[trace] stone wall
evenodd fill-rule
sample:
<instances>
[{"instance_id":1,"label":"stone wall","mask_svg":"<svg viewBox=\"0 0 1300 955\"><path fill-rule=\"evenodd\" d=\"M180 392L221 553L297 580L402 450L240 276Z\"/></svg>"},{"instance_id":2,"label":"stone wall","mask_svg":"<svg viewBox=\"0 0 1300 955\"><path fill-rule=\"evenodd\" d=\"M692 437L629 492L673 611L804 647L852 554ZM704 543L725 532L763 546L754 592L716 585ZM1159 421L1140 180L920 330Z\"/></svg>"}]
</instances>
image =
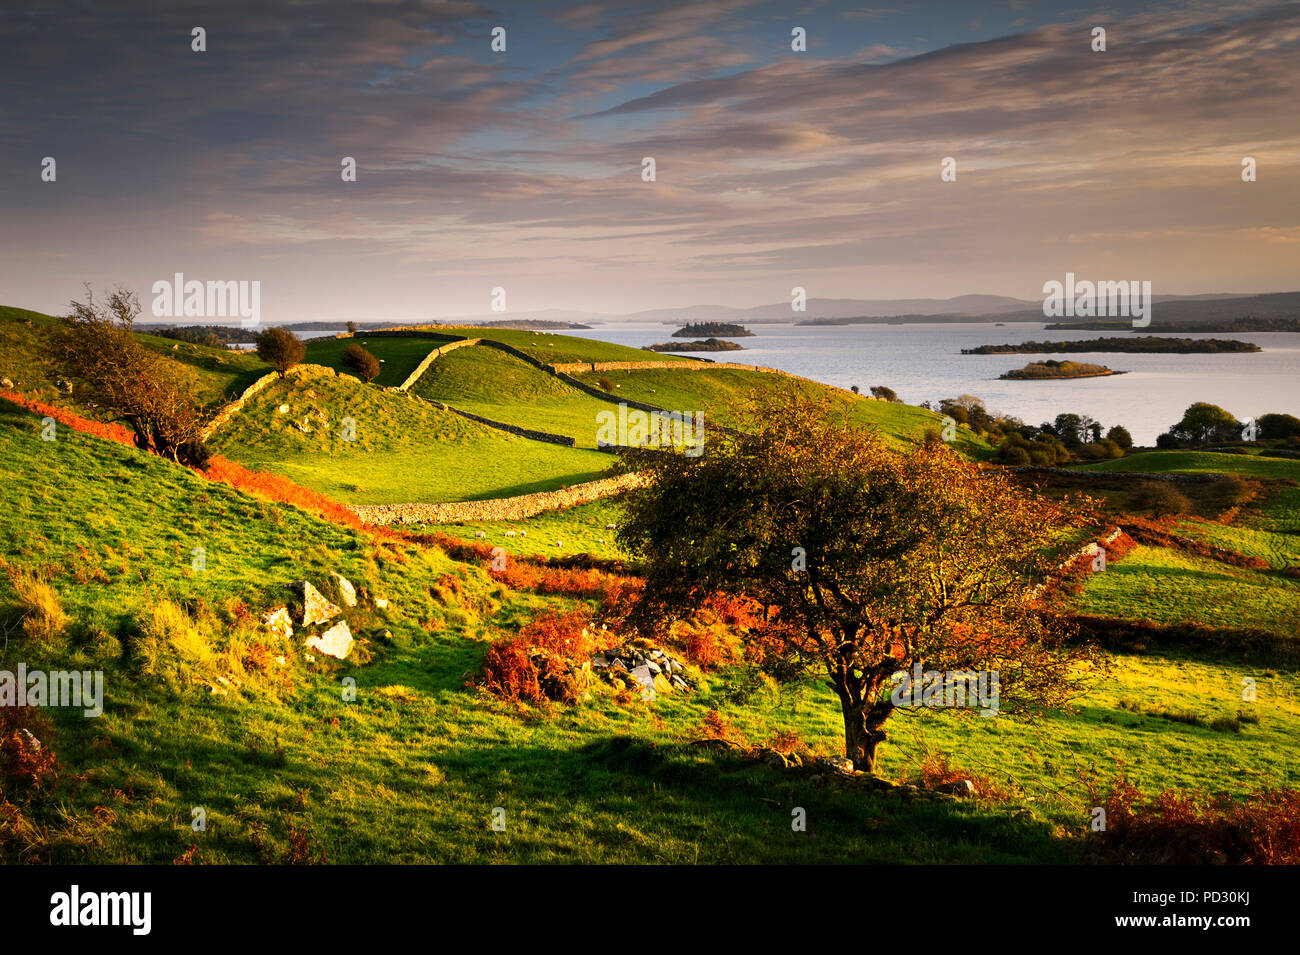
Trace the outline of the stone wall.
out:
<instances>
[{"instance_id":1,"label":"stone wall","mask_svg":"<svg viewBox=\"0 0 1300 955\"><path fill-rule=\"evenodd\" d=\"M272 372L257 380L235 399L220 409L217 413L201 430L201 439L206 442L254 397L280 377L278 373ZM305 380L317 377L328 377L336 374L333 369L325 366L308 364L292 367L286 374L286 379Z\"/></svg>"},{"instance_id":2,"label":"stone wall","mask_svg":"<svg viewBox=\"0 0 1300 955\"><path fill-rule=\"evenodd\" d=\"M642 484L645 479L639 474L633 473L576 485L560 490L492 500L430 504L414 503L386 505L345 505L366 524L421 523L437 524L479 520L520 520L547 511L569 507L614 495L622 491Z\"/></svg>"},{"instance_id":3,"label":"stone wall","mask_svg":"<svg viewBox=\"0 0 1300 955\"><path fill-rule=\"evenodd\" d=\"M434 348L420 363L407 379L398 387L398 391L407 392L419 379L433 361L445 353L461 347L478 344L480 339L458 339Z\"/></svg>"}]
</instances>

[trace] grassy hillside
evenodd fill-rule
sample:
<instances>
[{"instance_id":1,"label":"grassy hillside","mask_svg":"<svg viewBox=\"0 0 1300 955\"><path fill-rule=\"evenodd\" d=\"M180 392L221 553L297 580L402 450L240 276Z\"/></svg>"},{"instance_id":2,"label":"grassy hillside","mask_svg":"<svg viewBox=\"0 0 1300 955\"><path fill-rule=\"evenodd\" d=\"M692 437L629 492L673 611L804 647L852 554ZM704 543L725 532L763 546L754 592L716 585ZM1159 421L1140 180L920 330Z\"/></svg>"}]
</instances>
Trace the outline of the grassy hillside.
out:
<instances>
[{"instance_id":1,"label":"grassy hillside","mask_svg":"<svg viewBox=\"0 0 1300 955\"><path fill-rule=\"evenodd\" d=\"M523 427L574 437L579 447L595 448L598 415L618 408L577 389L513 356L495 349L471 347L453 351L435 360L412 389L414 393L495 420Z\"/></svg>"},{"instance_id":2,"label":"grassy hillside","mask_svg":"<svg viewBox=\"0 0 1300 955\"><path fill-rule=\"evenodd\" d=\"M465 326L437 326L437 331L459 336L489 339L510 345L539 360L548 363L618 361L660 361L687 362L693 359L669 355L658 355L636 348L559 333Z\"/></svg>"},{"instance_id":3,"label":"grassy hillside","mask_svg":"<svg viewBox=\"0 0 1300 955\"><path fill-rule=\"evenodd\" d=\"M1240 455L1198 451L1171 451L1142 452L1121 458L1082 466L1086 469L1100 471L1122 471L1152 473L1181 473L1196 474L1227 473L1255 477L1300 479L1300 461L1244 454Z\"/></svg>"},{"instance_id":4,"label":"grassy hillside","mask_svg":"<svg viewBox=\"0 0 1300 955\"><path fill-rule=\"evenodd\" d=\"M53 360L52 338L62 324L59 318L19 308L0 307L0 376L11 378L22 393L51 403L78 406L76 391L69 397L54 386L61 376ZM233 397L270 369L255 355L181 342L138 332L135 338L147 347L172 358L194 371L197 399L202 407L211 410Z\"/></svg>"},{"instance_id":5,"label":"grassy hillside","mask_svg":"<svg viewBox=\"0 0 1300 955\"><path fill-rule=\"evenodd\" d=\"M52 443L38 440L38 418L0 406L0 549L9 575L0 576L0 606L12 620L14 572L43 572L72 619L63 634L41 641L20 633L0 648L0 665L102 667L107 678L106 710L97 720L54 709L42 734L63 765L63 781L53 795L23 808L33 830L0 829L0 854L25 860L169 863L193 848L189 861L491 862L1070 862L1090 804L1078 772L1108 777L1120 765L1143 789L1203 785L1233 791L1297 781L1300 681L1295 673L1260 673L1259 721L1232 733L1167 717L1185 711L1205 722L1237 713L1238 667L1159 657L1120 657L1114 673L1071 714L1052 715L1036 724L926 713L893 723L881 771L908 776L924 753L946 752L1012 791L1009 799L909 803L801 783L785 773L689 743L711 709L754 742L788 731L827 753L840 745L839 713L818 680L779 693L735 668L705 678L701 690L624 706L599 684L590 702L547 712L518 712L466 686L492 636L513 631L543 607L586 604L506 589L438 552L330 526L287 506L263 504L137 451L68 432ZM284 600L283 583L306 576L326 588L333 569L391 605L348 612L364 642L351 662L309 661L298 640L278 641L260 632L256 616ZM808 832L791 832L791 806L807 810ZM499 805L507 812L507 831L492 832L491 813ZM207 831L190 830L191 810L207 811ZM357 700L344 702L340 679L356 679ZM192 570L192 547L207 551L207 570Z\"/></svg>"},{"instance_id":6,"label":"grassy hillside","mask_svg":"<svg viewBox=\"0 0 1300 955\"><path fill-rule=\"evenodd\" d=\"M612 462L607 454L523 439L435 408L408 395L387 392L344 376L305 380L286 379L261 392L211 440L213 450L250 467L282 475L343 502L365 504L470 500L509 496L553 489L599 478ZM354 420L354 440L345 439L344 417Z\"/></svg>"},{"instance_id":7,"label":"grassy hillside","mask_svg":"<svg viewBox=\"0 0 1300 955\"><path fill-rule=\"evenodd\" d=\"M690 411L705 410L707 420L731 427L742 426L750 397L754 392L772 394L822 392L850 405L854 421L877 428L898 446L919 442L927 430L942 429L942 416L918 407L859 398L841 390L786 376L736 369L677 371L669 369L642 370L589 373L576 376L593 387L604 377L615 385L614 395L657 405L670 410ZM991 450L985 441L961 425L955 445L974 457L985 457Z\"/></svg>"}]
</instances>

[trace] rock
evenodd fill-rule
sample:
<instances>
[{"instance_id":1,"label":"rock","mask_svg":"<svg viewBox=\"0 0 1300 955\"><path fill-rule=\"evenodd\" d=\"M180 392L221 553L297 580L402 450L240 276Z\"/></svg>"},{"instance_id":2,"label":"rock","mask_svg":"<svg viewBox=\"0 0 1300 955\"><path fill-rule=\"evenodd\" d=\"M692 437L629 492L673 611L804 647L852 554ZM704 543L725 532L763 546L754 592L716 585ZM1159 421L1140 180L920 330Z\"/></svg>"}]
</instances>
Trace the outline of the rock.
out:
<instances>
[{"instance_id":1,"label":"rock","mask_svg":"<svg viewBox=\"0 0 1300 955\"><path fill-rule=\"evenodd\" d=\"M353 638L346 621L339 621L336 625L327 630L322 635L309 637L305 645L324 654L341 659L345 659L352 648Z\"/></svg>"},{"instance_id":2,"label":"rock","mask_svg":"<svg viewBox=\"0 0 1300 955\"><path fill-rule=\"evenodd\" d=\"M956 796L973 796L975 791L973 781L969 779L959 779L937 785L933 787L933 791L940 793L944 793Z\"/></svg>"},{"instance_id":3,"label":"rock","mask_svg":"<svg viewBox=\"0 0 1300 955\"><path fill-rule=\"evenodd\" d=\"M290 409L287 404L283 404L278 407L278 413L283 414L288 413Z\"/></svg>"},{"instance_id":4,"label":"rock","mask_svg":"<svg viewBox=\"0 0 1300 955\"><path fill-rule=\"evenodd\" d=\"M818 764L836 772L847 774L854 774L856 771L851 760L846 757L840 756L833 756L831 757L820 757L816 760Z\"/></svg>"},{"instance_id":5,"label":"rock","mask_svg":"<svg viewBox=\"0 0 1300 955\"><path fill-rule=\"evenodd\" d=\"M653 701L656 697L654 678L647 667L639 666L630 671L630 675L642 686L642 699Z\"/></svg>"},{"instance_id":6,"label":"rock","mask_svg":"<svg viewBox=\"0 0 1300 955\"><path fill-rule=\"evenodd\" d=\"M18 733L28 748L35 752L39 752L42 748L40 741L26 728L19 728Z\"/></svg>"},{"instance_id":7,"label":"rock","mask_svg":"<svg viewBox=\"0 0 1300 955\"><path fill-rule=\"evenodd\" d=\"M271 636L291 638L294 632L290 614L287 607L281 607L261 617Z\"/></svg>"},{"instance_id":8,"label":"rock","mask_svg":"<svg viewBox=\"0 0 1300 955\"><path fill-rule=\"evenodd\" d=\"M672 687L670 681L661 674L655 674L653 678L652 684L656 693L662 693L667 694L672 692Z\"/></svg>"},{"instance_id":9,"label":"rock","mask_svg":"<svg viewBox=\"0 0 1300 955\"><path fill-rule=\"evenodd\" d=\"M14 385L13 381L7 377L3 377L5 378L0 378L0 388L8 389L12 389Z\"/></svg>"},{"instance_id":10,"label":"rock","mask_svg":"<svg viewBox=\"0 0 1300 955\"><path fill-rule=\"evenodd\" d=\"M56 380L56 387L60 390L66 393L71 394L73 390L73 383L63 377Z\"/></svg>"},{"instance_id":11,"label":"rock","mask_svg":"<svg viewBox=\"0 0 1300 955\"><path fill-rule=\"evenodd\" d=\"M332 572L332 576L337 580L341 597L345 605L349 607L355 607L357 604L357 598L356 591L352 583L344 577L336 572Z\"/></svg>"},{"instance_id":12,"label":"rock","mask_svg":"<svg viewBox=\"0 0 1300 955\"><path fill-rule=\"evenodd\" d=\"M689 690L689 686L680 676L674 675L669 679L670 685L679 690Z\"/></svg>"},{"instance_id":13,"label":"rock","mask_svg":"<svg viewBox=\"0 0 1300 955\"><path fill-rule=\"evenodd\" d=\"M652 660L645 661L645 666L649 669L651 673L657 676L662 673L662 668Z\"/></svg>"},{"instance_id":14,"label":"rock","mask_svg":"<svg viewBox=\"0 0 1300 955\"><path fill-rule=\"evenodd\" d=\"M606 531L607 530L612 530L616 529L616 525L611 523L605 526Z\"/></svg>"},{"instance_id":15,"label":"rock","mask_svg":"<svg viewBox=\"0 0 1300 955\"><path fill-rule=\"evenodd\" d=\"M604 543L605 545L605 540L602 538L598 538L598 543L603 545Z\"/></svg>"},{"instance_id":16,"label":"rock","mask_svg":"<svg viewBox=\"0 0 1300 955\"><path fill-rule=\"evenodd\" d=\"M289 587L301 593L303 601L303 615L302 624L306 626L327 622L340 614L341 609L329 601L313 586L306 580L292 582Z\"/></svg>"},{"instance_id":17,"label":"rock","mask_svg":"<svg viewBox=\"0 0 1300 955\"><path fill-rule=\"evenodd\" d=\"M759 755L762 762L770 768L777 769L786 769L789 765L787 758L782 754L774 750L766 749L761 751Z\"/></svg>"},{"instance_id":18,"label":"rock","mask_svg":"<svg viewBox=\"0 0 1300 955\"><path fill-rule=\"evenodd\" d=\"M374 600L374 606L378 609L387 609L391 603L385 598L379 597Z\"/></svg>"}]
</instances>

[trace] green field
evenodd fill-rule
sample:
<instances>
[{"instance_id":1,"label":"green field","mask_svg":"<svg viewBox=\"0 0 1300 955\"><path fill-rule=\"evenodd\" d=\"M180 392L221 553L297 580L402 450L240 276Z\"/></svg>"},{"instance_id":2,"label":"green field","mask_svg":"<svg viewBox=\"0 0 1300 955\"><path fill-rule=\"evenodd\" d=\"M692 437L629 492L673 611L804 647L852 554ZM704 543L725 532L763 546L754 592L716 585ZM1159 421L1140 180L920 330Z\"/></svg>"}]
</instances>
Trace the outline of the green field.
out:
<instances>
[{"instance_id":1,"label":"green field","mask_svg":"<svg viewBox=\"0 0 1300 955\"><path fill-rule=\"evenodd\" d=\"M896 447L919 442L928 430L941 431L943 416L915 406L860 398L842 390L787 376L739 369L714 369L693 371L664 369L645 369L632 371L587 372L575 377L595 387L601 379L608 379L617 397L649 403L670 410L689 412L704 410L707 421L734 428L744 422L752 397L758 394L820 393L827 394L850 407L852 420L879 429ZM981 458L992 449L964 425L958 428L955 445L965 453Z\"/></svg>"},{"instance_id":2,"label":"green field","mask_svg":"<svg viewBox=\"0 0 1300 955\"><path fill-rule=\"evenodd\" d=\"M286 379L261 392L209 442L214 451L252 468L280 474L346 503L368 504L473 500L531 493L598 479L613 461L608 454L524 439L440 410L407 395L387 392L346 376L305 380ZM345 417L354 421L354 439L345 439ZM313 430L305 434L294 425L304 423Z\"/></svg>"},{"instance_id":3,"label":"green field","mask_svg":"<svg viewBox=\"0 0 1300 955\"><path fill-rule=\"evenodd\" d=\"M412 389L415 394L498 421L526 428L573 437L578 447L595 449L599 414L617 410L617 406L593 397L507 353L492 348L466 347L448 353L435 360Z\"/></svg>"},{"instance_id":4,"label":"green field","mask_svg":"<svg viewBox=\"0 0 1300 955\"><path fill-rule=\"evenodd\" d=\"M448 337L431 334L427 337L373 337L358 333L354 338L346 339L324 338L311 340L307 344L306 362L331 367L338 373L354 374L342 364L342 354L349 345L357 344L373 354L381 363L381 372L373 383L382 387L396 387L401 385L433 349L448 341Z\"/></svg>"},{"instance_id":5,"label":"green field","mask_svg":"<svg viewBox=\"0 0 1300 955\"><path fill-rule=\"evenodd\" d=\"M1298 784L1293 745L1300 727L1300 677L1261 672L1257 722L1231 733L1130 711L1131 701L1223 719L1240 711L1237 667L1162 657L1117 657L1115 672L1069 712L1031 723L927 713L895 718L881 773L906 777L925 752L944 752L1016 793L1009 802L900 803L852 791L811 788L776 770L688 744L708 709L717 709L754 742L791 730L812 748L833 754L841 743L838 709L817 680L782 691L747 686L742 670L721 670L696 691L624 709L600 686L589 703L544 714L519 713L465 685L493 635L511 632L543 606L568 604L507 590L433 550L375 541L284 506L263 504L142 453L68 432L56 442L41 442L37 417L0 408L0 505L9 516L0 539L9 570L43 570L73 620L62 637L41 643L20 635L3 649L2 665L103 667L107 675L106 711L98 720L52 709L53 732L46 736L72 780L55 800L26 809L40 826L25 837L0 829L0 853L44 861L169 863L195 845L199 862L285 861L294 837L328 862L873 862L1071 862L1091 804L1079 773L1105 780L1121 770L1146 790L1200 785L1237 792L1265 785ZM272 645L288 662L267 672L237 664L257 636L255 618L284 599L283 584L303 576L325 585L332 569L392 605L350 612L363 642L354 661L309 661L290 642ZM141 656L131 620L148 622L159 604L188 608L203 641L165 643L157 659ZM790 806L807 809L808 832L791 832ZM490 830L491 812L498 805L507 812L507 833ZM208 813L206 833L189 828L194 806ZM357 700L344 703L339 680L356 678ZM207 553L206 570L194 571L190 553L198 545ZM8 579L0 577L0 605L16 601ZM458 597L434 584L451 576L461 583ZM242 681L220 695L218 676Z\"/></svg>"}]
</instances>

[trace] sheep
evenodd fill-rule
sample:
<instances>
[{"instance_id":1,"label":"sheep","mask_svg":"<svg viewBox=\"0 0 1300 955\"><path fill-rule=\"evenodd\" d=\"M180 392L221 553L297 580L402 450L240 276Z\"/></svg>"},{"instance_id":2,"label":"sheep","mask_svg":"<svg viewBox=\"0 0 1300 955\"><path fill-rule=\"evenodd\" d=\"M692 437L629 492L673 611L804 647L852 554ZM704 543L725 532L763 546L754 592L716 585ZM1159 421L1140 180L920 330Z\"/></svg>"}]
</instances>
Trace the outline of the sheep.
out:
<instances>
[{"instance_id":1,"label":"sheep","mask_svg":"<svg viewBox=\"0 0 1300 955\"><path fill-rule=\"evenodd\" d=\"M486 533L483 531L477 531L475 533L475 537L480 539L486 537Z\"/></svg>"},{"instance_id":2,"label":"sheep","mask_svg":"<svg viewBox=\"0 0 1300 955\"><path fill-rule=\"evenodd\" d=\"M507 531L504 535L508 538L512 538L516 536L516 531Z\"/></svg>"}]
</instances>

